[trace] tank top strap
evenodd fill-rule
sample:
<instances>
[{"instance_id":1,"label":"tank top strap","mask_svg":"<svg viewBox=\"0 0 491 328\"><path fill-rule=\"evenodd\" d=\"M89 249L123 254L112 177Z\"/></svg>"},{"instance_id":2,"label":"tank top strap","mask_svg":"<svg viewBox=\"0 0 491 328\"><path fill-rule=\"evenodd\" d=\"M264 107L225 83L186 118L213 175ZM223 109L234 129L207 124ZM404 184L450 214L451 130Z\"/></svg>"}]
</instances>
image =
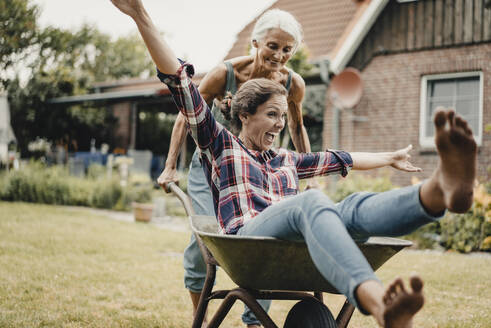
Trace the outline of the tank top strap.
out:
<instances>
[{"instance_id":1,"label":"tank top strap","mask_svg":"<svg viewBox=\"0 0 491 328\"><path fill-rule=\"evenodd\" d=\"M292 70L288 69L288 73L289 72L287 81L285 87L287 91L290 91L291 84L292 78Z\"/></svg>"},{"instance_id":2,"label":"tank top strap","mask_svg":"<svg viewBox=\"0 0 491 328\"><path fill-rule=\"evenodd\" d=\"M229 91L234 95L237 91L237 86L233 67L232 63L230 61L226 61L225 64L227 69L226 82L225 92Z\"/></svg>"}]
</instances>

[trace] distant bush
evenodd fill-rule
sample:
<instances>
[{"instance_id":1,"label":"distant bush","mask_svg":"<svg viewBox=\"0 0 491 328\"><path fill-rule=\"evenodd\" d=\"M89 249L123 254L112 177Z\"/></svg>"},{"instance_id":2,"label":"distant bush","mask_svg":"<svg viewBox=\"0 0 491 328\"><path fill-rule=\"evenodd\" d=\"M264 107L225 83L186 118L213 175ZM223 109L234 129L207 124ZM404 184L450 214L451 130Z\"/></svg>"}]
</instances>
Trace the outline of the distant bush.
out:
<instances>
[{"instance_id":1,"label":"distant bush","mask_svg":"<svg viewBox=\"0 0 491 328\"><path fill-rule=\"evenodd\" d=\"M466 253L479 250L486 251L491 251L491 195L484 185L478 185L474 190L474 202L472 207L467 213L459 214L449 213L441 222L441 243L445 248L455 250Z\"/></svg>"},{"instance_id":2,"label":"distant bush","mask_svg":"<svg viewBox=\"0 0 491 328\"><path fill-rule=\"evenodd\" d=\"M129 209L132 201L144 198L148 199L148 195L151 195L152 187L152 182L136 184L129 183L125 188L121 186L118 175L113 175L111 179L106 176L106 169L101 165L89 167L87 179L70 176L67 169L59 166L47 167L39 162L31 162L17 171L11 171L0 175L0 199L7 201L19 201L50 204L87 206L91 207L121 210Z\"/></svg>"},{"instance_id":3,"label":"distant bush","mask_svg":"<svg viewBox=\"0 0 491 328\"><path fill-rule=\"evenodd\" d=\"M386 171L380 176L376 177L372 177L365 174L360 173L351 171L345 179L341 179L337 182L336 187L334 192L327 192L330 197L333 201L338 202L342 200L348 196L356 192L362 191L375 192L381 192L390 190L395 188L390 179L390 171Z\"/></svg>"},{"instance_id":4,"label":"distant bush","mask_svg":"<svg viewBox=\"0 0 491 328\"><path fill-rule=\"evenodd\" d=\"M465 253L476 251L491 251L491 180L483 184L476 186L474 193L474 202L472 208L466 213L462 214L458 214L447 212L444 218L438 221L424 226L407 236L402 237L413 241L418 248L437 248L450 249ZM331 199L336 202L340 201L355 192L364 191L383 192L396 187L391 183L389 173L378 177L371 177L367 175L356 172L350 172L348 177L337 182L336 188L334 192L327 191ZM321 181L321 187L328 189ZM416 179L413 183L418 183Z\"/></svg>"}]
</instances>

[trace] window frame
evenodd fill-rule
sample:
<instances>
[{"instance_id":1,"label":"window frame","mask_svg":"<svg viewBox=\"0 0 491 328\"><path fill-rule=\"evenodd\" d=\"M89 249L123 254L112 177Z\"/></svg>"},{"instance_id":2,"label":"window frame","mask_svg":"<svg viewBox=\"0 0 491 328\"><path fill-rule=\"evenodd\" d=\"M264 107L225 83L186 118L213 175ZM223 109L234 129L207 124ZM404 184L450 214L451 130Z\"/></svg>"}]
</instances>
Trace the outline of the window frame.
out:
<instances>
[{"instance_id":1,"label":"window frame","mask_svg":"<svg viewBox=\"0 0 491 328\"><path fill-rule=\"evenodd\" d=\"M429 81L464 78L469 77L479 77L479 95L478 112L479 124L478 131L473 131L474 138L478 146L482 146L483 126L483 91L484 87L483 78L483 71L469 71L467 72L450 73L440 74L435 74L423 75L421 79L420 104L419 140L420 146L433 149L435 148L434 136L430 137L426 137L427 132L426 129L426 120L428 113L428 107L427 109L428 101L427 97L428 83Z\"/></svg>"}]
</instances>

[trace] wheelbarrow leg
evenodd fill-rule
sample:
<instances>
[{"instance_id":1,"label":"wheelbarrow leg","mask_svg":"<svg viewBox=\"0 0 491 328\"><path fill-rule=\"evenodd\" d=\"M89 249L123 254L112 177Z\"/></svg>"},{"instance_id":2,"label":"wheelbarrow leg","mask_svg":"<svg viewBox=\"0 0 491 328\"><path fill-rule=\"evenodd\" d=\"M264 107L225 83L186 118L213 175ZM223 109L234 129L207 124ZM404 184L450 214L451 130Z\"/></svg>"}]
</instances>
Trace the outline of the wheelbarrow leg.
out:
<instances>
[{"instance_id":1,"label":"wheelbarrow leg","mask_svg":"<svg viewBox=\"0 0 491 328\"><path fill-rule=\"evenodd\" d=\"M336 322L338 326L338 328L346 328L350 320L355 309L355 307L350 303L346 300L336 319Z\"/></svg>"},{"instance_id":2,"label":"wheelbarrow leg","mask_svg":"<svg viewBox=\"0 0 491 328\"><path fill-rule=\"evenodd\" d=\"M209 297L211 293L215 279L216 273L216 266L211 264L207 264L207 273L204 286L202 291L196 312L194 318L192 328L201 328L206 312L209 301Z\"/></svg>"},{"instance_id":3,"label":"wheelbarrow leg","mask_svg":"<svg viewBox=\"0 0 491 328\"><path fill-rule=\"evenodd\" d=\"M235 302L237 298L237 297L230 292L229 292L220 305L215 314L209 322L207 328L217 328L222 322L228 313Z\"/></svg>"},{"instance_id":4,"label":"wheelbarrow leg","mask_svg":"<svg viewBox=\"0 0 491 328\"><path fill-rule=\"evenodd\" d=\"M272 320L253 296L246 290L241 288L237 288L229 292L208 325L208 328L217 328L222 322L236 300L239 299L245 303L250 309L265 328L278 328L276 324Z\"/></svg>"}]
</instances>

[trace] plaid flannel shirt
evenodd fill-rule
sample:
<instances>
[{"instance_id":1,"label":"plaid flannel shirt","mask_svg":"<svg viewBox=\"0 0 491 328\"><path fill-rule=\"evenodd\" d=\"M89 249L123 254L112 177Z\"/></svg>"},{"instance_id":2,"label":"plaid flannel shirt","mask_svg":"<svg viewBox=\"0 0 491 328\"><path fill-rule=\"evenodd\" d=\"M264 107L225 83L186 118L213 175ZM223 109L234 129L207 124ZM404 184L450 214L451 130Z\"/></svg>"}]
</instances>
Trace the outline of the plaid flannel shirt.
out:
<instances>
[{"instance_id":1,"label":"plaid flannel shirt","mask_svg":"<svg viewBox=\"0 0 491 328\"><path fill-rule=\"evenodd\" d=\"M213 195L215 212L221 228L221 233L235 234L239 228L269 206L298 193L299 187L298 180L312 177L337 173L346 176L347 172L352 166L352 159L348 153L341 151L331 151L312 153L298 153L284 149L265 151L261 152L247 149L240 139L236 137L215 120L208 106L191 80L195 69L189 64L183 63L175 75L169 75L158 72L159 79L169 87L176 105L186 118L190 132L200 150L200 156L205 174Z\"/></svg>"}]
</instances>

